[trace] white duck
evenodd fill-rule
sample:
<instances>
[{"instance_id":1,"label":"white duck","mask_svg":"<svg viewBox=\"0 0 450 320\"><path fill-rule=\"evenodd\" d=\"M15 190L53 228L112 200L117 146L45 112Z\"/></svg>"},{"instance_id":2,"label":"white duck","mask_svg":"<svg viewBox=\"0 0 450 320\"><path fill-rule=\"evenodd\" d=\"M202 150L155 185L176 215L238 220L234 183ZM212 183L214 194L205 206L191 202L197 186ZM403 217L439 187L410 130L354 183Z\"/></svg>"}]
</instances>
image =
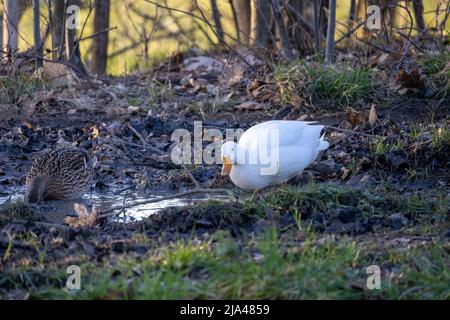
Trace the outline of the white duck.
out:
<instances>
[{"instance_id":1,"label":"white duck","mask_svg":"<svg viewBox=\"0 0 450 320\"><path fill-rule=\"evenodd\" d=\"M261 123L252 127L243 133L238 142L228 141L221 146L221 154L223 161L222 175L229 175L233 183L244 190L251 191L273 185L279 184L287 181L302 171L315 160L321 150L326 150L330 145L320 135L324 125L315 125L315 122L275 120Z\"/></svg>"}]
</instances>

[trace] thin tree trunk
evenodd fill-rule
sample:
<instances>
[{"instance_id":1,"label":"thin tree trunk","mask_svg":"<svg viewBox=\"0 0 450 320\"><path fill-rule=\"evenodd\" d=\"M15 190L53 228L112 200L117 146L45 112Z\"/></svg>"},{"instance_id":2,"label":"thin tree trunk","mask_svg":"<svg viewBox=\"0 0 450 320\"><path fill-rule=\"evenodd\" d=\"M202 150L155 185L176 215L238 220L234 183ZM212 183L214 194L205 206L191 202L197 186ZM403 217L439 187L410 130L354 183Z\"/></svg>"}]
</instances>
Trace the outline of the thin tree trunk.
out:
<instances>
[{"instance_id":1,"label":"thin tree trunk","mask_svg":"<svg viewBox=\"0 0 450 320\"><path fill-rule=\"evenodd\" d=\"M79 77L84 78L88 77L88 73L84 64L82 60L79 45L78 39L77 39L75 30L71 31L68 31L67 40L67 47L70 48L71 55L68 54L69 58L69 62L70 64L76 72Z\"/></svg>"},{"instance_id":2,"label":"thin tree trunk","mask_svg":"<svg viewBox=\"0 0 450 320\"><path fill-rule=\"evenodd\" d=\"M65 1L59 0L52 0L51 20L52 40L52 45L53 59L57 59L59 60L63 58L64 53L65 31L64 33L65 27Z\"/></svg>"},{"instance_id":3,"label":"thin tree trunk","mask_svg":"<svg viewBox=\"0 0 450 320\"><path fill-rule=\"evenodd\" d=\"M294 3L298 3L299 14L304 15L305 9L306 1L300 0L296 0L298 1L294 1Z\"/></svg>"},{"instance_id":4,"label":"thin tree trunk","mask_svg":"<svg viewBox=\"0 0 450 320\"><path fill-rule=\"evenodd\" d=\"M413 6L415 18L417 26L417 28L421 31L425 31L425 29L426 29L423 15L424 9L422 0L413 0Z\"/></svg>"},{"instance_id":5,"label":"thin tree trunk","mask_svg":"<svg viewBox=\"0 0 450 320\"><path fill-rule=\"evenodd\" d=\"M326 51L325 58L328 63L332 63L333 61L334 48L335 44L334 38L335 34L336 16L336 0L330 0L329 3L329 12L328 23L327 32L326 47Z\"/></svg>"},{"instance_id":6,"label":"thin tree trunk","mask_svg":"<svg viewBox=\"0 0 450 320\"><path fill-rule=\"evenodd\" d=\"M3 49L11 59L18 50L18 35L19 13L19 2L16 0L4 0L3 17Z\"/></svg>"},{"instance_id":7,"label":"thin tree trunk","mask_svg":"<svg viewBox=\"0 0 450 320\"><path fill-rule=\"evenodd\" d=\"M107 65L108 34L108 32L103 32L105 33L101 33L93 43L93 47L92 72L99 75L105 73ZM110 0L97 0L95 4L94 23L94 33L98 33L109 28L110 6Z\"/></svg>"},{"instance_id":8,"label":"thin tree trunk","mask_svg":"<svg viewBox=\"0 0 450 320\"><path fill-rule=\"evenodd\" d=\"M267 48L271 34L270 28L271 26L271 6L270 1L266 0L255 0L254 3L252 17L252 47L262 47Z\"/></svg>"},{"instance_id":9,"label":"thin tree trunk","mask_svg":"<svg viewBox=\"0 0 450 320\"><path fill-rule=\"evenodd\" d=\"M300 0L294 0L289 3L285 2L285 7L288 14L287 25L288 35L292 43L294 43L296 48L299 52L303 51L304 43L304 34L301 30L300 26L301 24L298 17L302 15L303 11L303 2Z\"/></svg>"},{"instance_id":10,"label":"thin tree trunk","mask_svg":"<svg viewBox=\"0 0 450 320\"><path fill-rule=\"evenodd\" d=\"M314 10L314 24L315 36L315 40L316 50L319 54L321 49L322 33L320 25L321 20L320 19L320 0L313 0Z\"/></svg>"},{"instance_id":11,"label":"thin tree trunk","mask_svg":"<svg viewBox=\"0 0 450 320\"><path fill-rule=\"evenodd\" d=\"M295 22L301 26L301 28L306 29L304 30L312 35L310 36L314 36L315 31L315 27L308 21L306 17L305 17L299 12L295 11L295 8L293 7L289 4L287 4L287 8L289 9L291 14L295 17Z\"/></svg>"},{"instance_id":12,"label":"thin tree trunk","mask_svg":"<svg viewBox=\"0 0 450 320\"><path fill-rule=\"evenodd\" d=\"M239 25L238 21L237 12L232 0L228 0L232 11L233 22L235 27L236 33L236 37L237 41L241 43L241 38L239 29Z\"/></svg>"},{"instance_id":13,"label":"thin tree trunk","mask_svg":"<svg viewBox=\"0 0 450 320\"><path fill-rule=\"evenodd\" d=\"M213 18L217 35L218 39L219 37L219 42L224 42L224 34L221 21L221 17L220 12L218 8L216 0L210 0L211 4Z\"/></svg>"},{"instance_id":14,"label":"thin tree trunk","mask_svg":"<svg viewBox=\"0 0 450 320\"><path fill-rule=\"evenodd\" d=\"M34 39L34 44L36 59L36 69L40 69L43 65L42 55L42 44L40 30L40 0L33 0L33 19L34 25L33 23Z\"/></svg>"},{"instance_id":15,"label":"thin tree trunk","mask_svg":"<svg viewBox=\"0 0 450 320\"><path fill-rule=\"evenodd\" d=\"M310 23L308 19L303 15L307 13L305 9L305 3L301 0L296 0L291 3L285 2L287 10L289 14L288 25L288 33L291 37L296 45L299 54L310 54L312 50L311 49L310 39L315 38L315 32L314 25Z\"/></svg>"},{"instance_id":16,"label":"thin tree trunk","mask_svg":"<svg viewBox=\"0 0 450 320\"><path fill-rule=\"evenodd\" d=\"M320 10L321 26L323 34L327 35L326 34L328 27L328 18L327 14L329 11L329 0L320 0ZM363 1L367 1L365 0L360 0Z\"/></svg>"},{"instance_id":17,"label":"thin tree trunk","mask_svg":"<svg viewBox=\"0 0 450 320\"><path fill-rule=\"evenodd\" d=\"M238 27L238 33L240 37L240 41L245 45L249 45L250 40L251 26L251 4L250 0L233 0L232 2L236 12L238 24L237 29Z\"/></svg>"},{"instance_id":18,"label":"thin tree trunk","mask_svg":"<svg viewBox=\"0 0 450 320\"><path fill-rule=\"evenodd\" d=\"M356 0L351 0L349 16L349 20L352 22L354 22L356 17Z\"/></svg>"},{"instance_id":19,"label":"thin tree trunk","mask_svg":"<svg viewBox=\"0 0 450 320\"><path fill-rule=\"evenodd\" d=\"M276 26L278 30L279 35L282 48L283 55L287 60L292 61L295 59L295 55L293 54L288 34L283 18L281 11L279 0L271 0L273 14Z\"/></svg>"},{"instance_id":20,"label":"thin tree trunk","mask_svg":"<svg viewBox=\"0 0 450 320\"><path fill-rule=\"evenodd\" d=\"M88 74L82 60L79 48L79 45L77 37L77 31L75 25L75 21L70 21L69 18L74 13L67 11L67 16L68 14L67 20L66 31L67 29L66 36L66 51L67 59L69 63L74 69L80 77L84 77L88 75ZM76 5L80 6L80 2L77 0L67 0L67 9L72 5Z\"/></svg>"},{"instance_id":21,"label":"thin tree trunk","mask_svg":"<svg viewBox=\"0 0 450 320\"><path fill-rule=\"evenodd\" d=\"M3 52L4 48L3 35L3 12L1 12L0 15L0 62L3 61Z\"/></svg>"}]
</instances>

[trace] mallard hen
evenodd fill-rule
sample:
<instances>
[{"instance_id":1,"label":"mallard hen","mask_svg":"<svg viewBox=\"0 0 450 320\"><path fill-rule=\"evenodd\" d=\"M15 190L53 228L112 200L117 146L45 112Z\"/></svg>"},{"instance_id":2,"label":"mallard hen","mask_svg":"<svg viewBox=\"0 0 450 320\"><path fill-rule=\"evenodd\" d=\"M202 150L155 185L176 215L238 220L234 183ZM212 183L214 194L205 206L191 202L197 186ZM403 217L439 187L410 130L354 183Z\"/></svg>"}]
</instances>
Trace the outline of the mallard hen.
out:
<instances>
[{"instance_id":1,"label":"mallard hen","mask_svg":"<svg viewBox=\"0 0 450 320\"><path fill-rule=\"evenodd\" d=\"M92 180L94 164L88 153L84 150L73 147L63 147L52 150L48 150L41 154L34 160L26 178L26 188L25 201L32 203L38 203L44 200L57 199L72 199L80 197L89 189Z\"/></svg>"}]
</instances>

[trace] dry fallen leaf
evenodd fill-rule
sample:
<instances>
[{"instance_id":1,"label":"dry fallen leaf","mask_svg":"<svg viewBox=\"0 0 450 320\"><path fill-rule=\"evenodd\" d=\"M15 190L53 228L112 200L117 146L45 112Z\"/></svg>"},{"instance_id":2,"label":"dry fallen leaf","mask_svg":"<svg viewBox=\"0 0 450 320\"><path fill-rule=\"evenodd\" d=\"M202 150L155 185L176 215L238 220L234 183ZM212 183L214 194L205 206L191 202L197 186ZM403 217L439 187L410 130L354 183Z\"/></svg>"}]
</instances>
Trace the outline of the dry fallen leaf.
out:
<instances>
[{"instance_id":1,"label":"dry fallen leaf","mask_svg":"<svg viewBox=\"0 0 450 320\"><path fill-rule=\"evenodd\" d=\"M362 113L355 110L351 108L350 107L347 111L346 116L347 114L347 120L352 126L356 126L364 122L365 121Z\"/></svg>"},{"instance_id":2,"label":"dry fallen leaf","mask_svg":"<svg viewBox=\"0 0 450 320\"><path fill-rule=\"evenodd\" d=\"M235 106L234 108L238 110L244 111L249 110L263 110L264 108L265 107L261 104L257 102L253 101L247 101Z\"/></svg>"},{"instance_id":3,"label":"dry fallen leaf","mask_svg":"<svg viewBox=\"0 0 450 320\"><path fill-rule=\"evenodd\" d=\"M399 72L396 77L396 82L400 84L402 88L410 88L410 89L423 87L425 84L425 82L421 75L421 73L418 67L412 67L412 69L408 70L402 67L401 66Z\"/></svg>"},{"instance_id":4,"label":"dry fallen leaf","mask_svg":"<svg viewBox=\"0 0 450 320\"><path fill-rule=\"evenodd\" d=\"M90 140L93 140L98 138L99 134L99 128L98 130L97 126L94 126L90 129L92 129Z\"/></svg>"},{"instance_id":5,"label":"dry fallen leaf","mask_svg":"<svg viewBox=\"0 0 450 320\"><path fill-rule=\"evenodd\" d=\"M368 120L371 126L373 127L375 124L378 118L377 115L375 104L372 104L369 114L369 116Z\"/></svg>"},{"instance_id":6,"label":"dry fallen leaf","mask_svg":"<svg viewBox=\"0 0 450 320\"><path fill-rule=\"evenodd\" d=\"M97 223L98 219L99 212L97 208L93 207L92 211L90 213L88 209L87 209L85 205L77 203L74 204L74 209L78 216L79 217L66 217L65 221L69 226L74 227L93 226Z\"/></svg>"},{"instance_id":7,"label":"dry fallen leaf","mask_svg":"<svg viewBox=\"0 0 450 320\"><path fill-rule=\"evenodd\" d=\"M404 94L408 93L408 88L402 88L404 89L400 89L396 92L400 95L406 95Z\"/></svg>"},{"instance_id":8,"label":"dry fallen leaf","mask_svg":"<svg viewBox=\"0 0 450 320\"><path fill-rule=\"evenodd\" d=\"M33 129L33 124L27 120L25 119L23 119L22 122L22 124L28 128L29 129Z\"/></svg>"}]
</instances>

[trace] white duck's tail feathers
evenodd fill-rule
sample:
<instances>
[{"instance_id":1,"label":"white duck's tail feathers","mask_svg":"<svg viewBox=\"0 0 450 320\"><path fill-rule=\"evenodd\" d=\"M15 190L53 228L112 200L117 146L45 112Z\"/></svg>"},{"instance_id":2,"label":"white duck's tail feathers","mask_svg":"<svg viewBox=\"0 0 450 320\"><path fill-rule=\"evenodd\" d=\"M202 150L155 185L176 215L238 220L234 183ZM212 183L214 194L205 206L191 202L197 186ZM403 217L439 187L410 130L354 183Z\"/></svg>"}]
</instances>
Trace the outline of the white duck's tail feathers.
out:
<instances>
[{"instance_id":1,"label":"white duck's tail feathers","mask_svg":"<svg viewBox=\"0 0 450 320\"><path fill-rule=\"evenodd\" d=\"M324 141L325 133L321 136L320 140L319 149L319 151L327 150L329 147L329 142L325 140Z\"/></svg>"}]
</instances>

